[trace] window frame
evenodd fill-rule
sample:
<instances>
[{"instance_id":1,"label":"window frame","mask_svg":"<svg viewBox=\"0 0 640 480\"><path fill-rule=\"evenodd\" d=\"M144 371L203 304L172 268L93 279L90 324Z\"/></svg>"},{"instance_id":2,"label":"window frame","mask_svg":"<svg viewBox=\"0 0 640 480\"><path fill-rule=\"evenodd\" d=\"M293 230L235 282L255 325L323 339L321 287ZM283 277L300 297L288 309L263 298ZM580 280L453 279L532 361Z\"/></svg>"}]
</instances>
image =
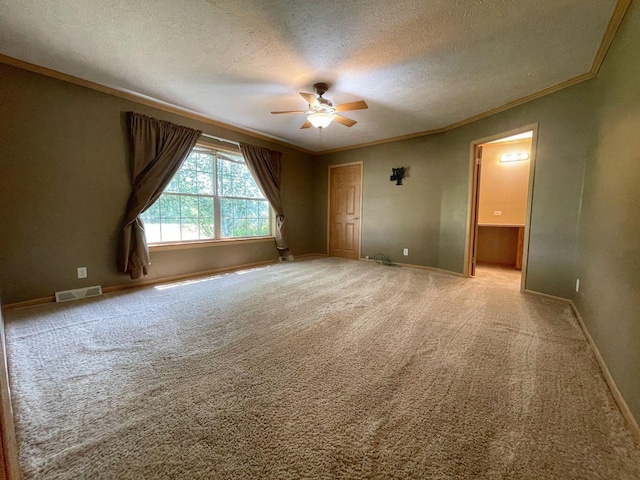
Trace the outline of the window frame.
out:
<instances>
[{"instance_id":1,"label":"window frame","mask_svg":"<svg viewBox=\"0 0 640 480\"><path fill-rule=\"evenodd\" d=\"M168 192L169 195L182 195L196 197L213 198L214 224L214 238L187 240L173 240L162 242L148 242L149 251L178 250L182 249L239 244L245 244L269 242L274 240L275 214L270 204L266 198L240 197L223 196L219 195L217 150L225 157L224 153L243 157L241 151L230 147L211 144L199 140L188 155L198 148L210 151L214 154L213 163L213 195L176 192ZM269 221L268 234L259 236L232 237L222 238L222 217L220 205L221 198L227 199L252 200L263 200L267 202L269 213ZM236 161L230 158L225 158L226 161ZM246 164L246 162L236 162L240 164ZM175 175L181 171L182 165ZM162 198L158 197L157 202ZM161 196L165 194L164 190Z\"/></svg>"}]
</instances>

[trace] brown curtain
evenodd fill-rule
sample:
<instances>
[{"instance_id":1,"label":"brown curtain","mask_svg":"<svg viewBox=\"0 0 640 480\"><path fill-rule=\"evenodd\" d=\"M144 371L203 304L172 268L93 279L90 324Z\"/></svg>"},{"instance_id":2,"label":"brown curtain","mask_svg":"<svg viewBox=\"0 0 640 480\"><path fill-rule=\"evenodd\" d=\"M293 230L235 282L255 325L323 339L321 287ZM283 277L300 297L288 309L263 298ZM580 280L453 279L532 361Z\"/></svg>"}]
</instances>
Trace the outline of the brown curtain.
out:
<instances>
[{"instance_id":1,"label":"brown curtain","mask_svg":"<svg viewBox=\"0 0 640 480\"><path fill-rule=\"evenodd\" d=\"M202 132L128 111L127 118L131 155L133 184L126 210L118 261L120 271L130 274L131 278L135 279L147 274L150 263L143 222L139 216L157 200L189 154Z\"/></svg>"},{"instance_id":2,"label":"brown curtain","mask_svg":"<svg viewBox=\"0 0 640 480\"><path fill-rule=\"evenodd\" d=\"M287 245L284 239L284 230L285 218L282 204L280 187L281 183L281 161L282 153L264 148L246 144L240 143L240 149L245 159L248 168L262 192L276 213L276 246L282 259L287 259L289 254Z\"/></svg>"}]
</instances>

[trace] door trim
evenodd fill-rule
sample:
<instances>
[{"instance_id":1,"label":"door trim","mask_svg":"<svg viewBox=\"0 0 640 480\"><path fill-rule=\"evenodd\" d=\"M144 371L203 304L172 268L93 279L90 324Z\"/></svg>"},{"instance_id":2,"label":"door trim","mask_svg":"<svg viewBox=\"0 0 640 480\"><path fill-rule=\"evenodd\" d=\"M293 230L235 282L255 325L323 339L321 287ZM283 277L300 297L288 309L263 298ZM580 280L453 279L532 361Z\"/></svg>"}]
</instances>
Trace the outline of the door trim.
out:
<instances>
[{"instance_id":1,"label":"door trim","mask_svg":"<svg viewBox=\"0 0 640 480\"><path fill-rule=\"evenodd\" d=\"M357 241L358 249L358 259L362 258L362 224L363 198L364 172L363 161L355 161L357 162L342 163L328 166L327 193L327 219L326 223L327 229L326 252L327 256L330 257L330 212L331 190L331 169L359 165L360 167L360 206L359 219L360 225L359 232L359 237Z\"/></svg>"},{"instance_id":2,"label":"door trim","mask_svg":"<svg viewBox=\"0 0 640 480\"><path fill-rule=\"evenodd\" d=\"M479 191L482 166L482 162L483 147L480 143L473 146L473 158L472 185L471 208L470 216L471 222L470 229L469 250L468 254L469 258L468 271L468 276L473 276L475 273L475 268L477 261L477 247L478 225Z\"/></svg>"},{"instance_id":3,"label":"door trim","mask_svg":"<svg viewBox=\"0 0 640 480\"><path fill-rule=\"evenodd\" d=\"M468 201L467 216L467 221L464 258L464 267L463 271L464 277L470 277L471 248L475 239L475 234L472 215L476 206L473 196L478 186L479 179L475 176L477 171L475 157L476 147L483 144L506 137L525 132L532 131L532 140L531 145L526 214L525 223L522 268L520 286L520 292L524 292L526 287L526 280L528 268L528 257L530 237L530 229L535 173L535 167L537 150L539 123L538 122L481 138L470 142Z\"/></svg>"},{"instance_id":4,"label":"door trim","mask_svg":"<svg viewBox=\"0 0 640 480\"><path fill-rule=\"evenodd\" d=\"M18 457L18 448L15 430L13 412L10 391L10 384L8 372L8 365L6 351L5 330L1 310L0 311L0 415L0 448L2 448L3 463L0 467L0 478L5 478L8 480L20 480L21 474Z\"/></svg>"}]
</instances>

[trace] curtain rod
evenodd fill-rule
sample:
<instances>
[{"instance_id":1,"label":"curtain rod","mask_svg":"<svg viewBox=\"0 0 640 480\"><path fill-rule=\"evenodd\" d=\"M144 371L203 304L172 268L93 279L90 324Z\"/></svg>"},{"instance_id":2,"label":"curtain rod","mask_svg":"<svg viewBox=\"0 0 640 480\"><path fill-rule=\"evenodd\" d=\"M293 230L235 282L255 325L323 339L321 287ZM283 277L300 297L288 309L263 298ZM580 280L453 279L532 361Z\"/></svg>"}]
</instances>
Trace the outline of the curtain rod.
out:
<instances>
[{"instance_id":1,"label":"curtain rod","mask_svg":"<svg viewBox=\"0 0 640 480\"><path fill-rule=\"evenodd\" d=\"M229 143L234 145L239 146L239 142L229 140L219 137L211 135L204 133L200 134L204 137L205 137L216 140L222 142Z\"/></svg>"}]
</instances>

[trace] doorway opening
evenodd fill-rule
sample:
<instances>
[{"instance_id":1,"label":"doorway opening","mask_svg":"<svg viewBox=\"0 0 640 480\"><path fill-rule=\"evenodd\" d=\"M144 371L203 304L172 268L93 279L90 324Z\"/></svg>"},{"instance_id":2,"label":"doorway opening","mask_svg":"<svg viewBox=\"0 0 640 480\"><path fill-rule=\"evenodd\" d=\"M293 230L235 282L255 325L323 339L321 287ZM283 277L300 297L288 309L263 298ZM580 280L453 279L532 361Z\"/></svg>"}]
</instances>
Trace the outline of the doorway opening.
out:
<instances>
[{"instance_id":1,"label":"doorway opening","mask_svg":"<svg viewBox=\"0 0 640 480\"><path fill-rule=\"evenodd\" d=\"M537 134L537 124L472 142L472 175L469 235L469 245L465 270L467 276L476 277L492 283L509 284L524 291L526 280L526 271L531 203Z\"/></svg>"}]
</instances>

